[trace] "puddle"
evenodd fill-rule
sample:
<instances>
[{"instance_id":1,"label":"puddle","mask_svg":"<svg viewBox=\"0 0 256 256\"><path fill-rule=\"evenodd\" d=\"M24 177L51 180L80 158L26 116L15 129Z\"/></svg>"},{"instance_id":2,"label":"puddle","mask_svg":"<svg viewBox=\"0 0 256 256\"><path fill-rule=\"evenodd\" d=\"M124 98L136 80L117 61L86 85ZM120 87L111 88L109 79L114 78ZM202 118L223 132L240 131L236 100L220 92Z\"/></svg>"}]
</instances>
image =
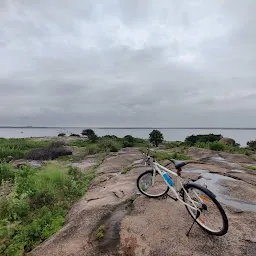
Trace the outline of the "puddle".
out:
<instances>
[{"instance_id":1,"label":"puddle","mask_svg":"<svg viewBox=\"0 0 256 256\"><path fill-rule=\"evenodd\" d=\"M211 160L218 162L226 162L226 160L224 158L220 157L212 157Z\"/></svg>"},{"instance_id":2,"label":"puddle","mask_svg":"<svg viewBox=\"0 0 256 256\"><path fill-rule=\"evenodd\" d=\"M104 255L107 255L107 252L112 252L116 250L119 244L120 238L120 226L121 222L125 216L131 212L132 208L132 202L123 202L110 212L103 217L99 222L97 226L97 229L93 230L91 234L91 240L95 240L95 236L98 230L99 225L100 226L104 226L105 230L104 235L104 239L100 241L99 242L97 248L98 246L99 253L103 253L104 251Z\"/></svg>"},{"instance_id":3,"label":"puddle","mask_svg":"<svg viewBox=\"0 0 256 256\"><path fill-rule=\"evenodd\" d=\"M235 181L235 179L217 174L209 173L202 173L201 176L203 178L201 178L194 183L196 183L202 185L206 184L208 189L213 192L216 196L219 202L242 211L247 211L256 212L256 203L252 203L247 201L233 199L223 193L223 189L226 189L218 182L221 180L230 180Z\"/></svg>"},{"instance_id":4,"label":"puddle","mask_svg":"<svg viewBox=\"0 0 256 256\"><path fill-rule=\"evenodd\" d=\"M73 163L72 166L80 168L87 168L92 166L96 164L96 162L90 161L86 160L88 161L76 162L78 163Z\"/></svg>"},{"instance_id":5,"label":"puddle","mask_svg":"<svg viewBox=\"0 0 256 256\"><path fill-rule=\"evenodd\" d=\"M31 160L33 161L29 161L29 164L33 167L41 167L42 166L42 162L41 161Z\"/></svg>"},{"instance_id":6,"label":"puddle","mask_svg":"<svg viewBox=\"0 0 256 256\"><path fill-rule=\"evenodd\" d=\"M182 172L187 173L197 173L198 174L207 173L210 171L208 170L197 169L189 168L185 168L187 169L183 169Z\"/></svg>"},{"instance_id":7,"label":"puddle","mask_svg":"<svg viewBox=\"0 0 256 256\"><path fill-rule=\"evenodd\" d=\"M233 169L229 172L243 173L245 173L245 171L237 169Z\"/></svg>"}]
</instances>

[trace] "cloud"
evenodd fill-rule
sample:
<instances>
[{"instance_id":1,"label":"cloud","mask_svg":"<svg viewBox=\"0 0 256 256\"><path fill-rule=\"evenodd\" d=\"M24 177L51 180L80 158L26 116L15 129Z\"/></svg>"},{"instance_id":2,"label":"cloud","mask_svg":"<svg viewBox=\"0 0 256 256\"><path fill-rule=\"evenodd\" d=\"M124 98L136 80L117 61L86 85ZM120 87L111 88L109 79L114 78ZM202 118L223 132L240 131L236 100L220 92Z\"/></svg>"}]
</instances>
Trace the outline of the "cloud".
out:
<instances>
[{"instance_id":1,"label":"cloud","mask_svg":"<svg viewBox=\"0 0 256 256\"><path fill-rule=\"evenodd\" d=\"M3 0L0 5L0 125L18 125L81 126L85 125L100 126L247 126L255 126L252 116L256 105L256 78L254 70L256 63L256 42L255 29L256 19L253 11L256 6L255 1L217 1L133 1L59 1L13 1Z\"/></svg>"}]
</instances>

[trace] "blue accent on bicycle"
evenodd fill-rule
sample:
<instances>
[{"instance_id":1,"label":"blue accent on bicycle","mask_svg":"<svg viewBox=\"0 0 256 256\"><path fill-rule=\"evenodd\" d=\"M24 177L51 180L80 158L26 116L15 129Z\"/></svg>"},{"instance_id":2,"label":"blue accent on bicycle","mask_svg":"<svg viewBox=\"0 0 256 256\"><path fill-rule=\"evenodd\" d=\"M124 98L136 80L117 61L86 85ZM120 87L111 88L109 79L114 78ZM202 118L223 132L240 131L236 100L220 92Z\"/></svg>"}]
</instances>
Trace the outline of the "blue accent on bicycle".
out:
<instances>
[{"instance_id":1,"label":"blue accent on bicycle","mask_svg":"<svg viewBox=\"0 0 256 256\"><path fill-rule=\"evenodd\" d=\"M164 171L163 174L163 176L166 182L171 186L175 185L174 184L174 183L170 176Z\"/></svg>"}]
</instances>

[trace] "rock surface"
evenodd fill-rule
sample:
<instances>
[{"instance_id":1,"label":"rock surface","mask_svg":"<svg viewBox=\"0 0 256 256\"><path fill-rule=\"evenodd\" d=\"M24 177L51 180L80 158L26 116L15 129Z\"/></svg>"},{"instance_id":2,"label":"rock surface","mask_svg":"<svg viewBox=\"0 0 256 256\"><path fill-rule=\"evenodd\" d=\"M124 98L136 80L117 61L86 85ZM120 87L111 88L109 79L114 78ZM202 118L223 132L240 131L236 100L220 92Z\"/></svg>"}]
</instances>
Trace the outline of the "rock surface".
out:
<instances>
[{"instance_id":1,"label":"rock surface","mask_svg":"<svg viewBox=\"0 0 256 256\"><path fill-rule=\"evenodd\" d=\"M96 171L97 176L93 181L87 194L73 206L66 219L65 226L56 234L32 251L30 255L47 256L63 255L90 256L112 255L137 256L191 255L195 256L212 255L255 255L256 233L256 212L246 211L223 205L229 220L229 232L223 237L214 237L204 232L198 225L194 225L189 237L185 236L192 223L192 220L185 208L180 202L176 202L170 199L151 199L141 195L137 195L136 180L139 174L150 168L139 163L143 156L137 148L123 150L104 160L101 166ZM194 151L190 153L200 159L203 155L208 157L204 164L190 164L182 174L185 179L192 178L196 180L200 178L200 169L222 175L230 175L231 166L236 166L243 170L241 159L228 155L224 158L225 166L222 161L212 161L210 152ZM220 182L223 193L235 200L243 199L254 204L256 189L254 182L255 174L246 171L242 173L232 173L232 175L239 176L239 180ZM101 240L97 239L97 233L100 226L104 227L104 236ZM122 175L123 168L133 165L132 169ZM191 169L199 171L190 172ZM240 187L242 196L239 192Z\"/></svg>"}]
</instances>

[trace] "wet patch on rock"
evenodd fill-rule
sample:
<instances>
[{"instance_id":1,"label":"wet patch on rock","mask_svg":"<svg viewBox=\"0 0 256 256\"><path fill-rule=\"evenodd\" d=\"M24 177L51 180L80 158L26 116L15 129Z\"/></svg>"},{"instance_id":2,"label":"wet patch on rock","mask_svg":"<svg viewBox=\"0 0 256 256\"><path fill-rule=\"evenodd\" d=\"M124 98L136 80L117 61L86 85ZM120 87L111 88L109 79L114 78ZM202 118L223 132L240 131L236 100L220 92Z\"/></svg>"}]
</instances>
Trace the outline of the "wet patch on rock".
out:
<instances>
[{"instance_id":1,"label":"wet patch on rock","mask_svg":"<svg viewBox=\"0 0 256 256\"><path fill-rule=\"evenodd\" d=\"M131 212L132 208L132 201L126 201L117 206L111 211L104 216L97 224L95 228L91 231L90 238L91 243L94 243L94 246L89 254L90 255L108 255L109 253L112 255L119 255L118 251L120 242L120 228L121 222L125 216ZM104 231L99 235L100 227L104 227Z\"/></svg>"},{"instance_id":2,"label":"wet patch on rock","mask_svg":"<svg viewBox=\"0 0 256 256\"><path fill-rule=\"evenodd\" d=\"M222 184L226 184L224 183L222 182L229 182L227 184L232 184L236 182L236 180L232 178L217 174L209 173L202 173L200 179L195 182L201 185L206 185L209 190L215 194L217 199L219 202L242 211L247 211L256 212L256 203L250 202L250 201L234 199L232 196L232 193L227 194L226 190L223 188L225 188ZM243 182L244 184L242 185L246 186L247 184ZM251 194L247 192L249 196Z\"/></svg>"},{"instance_id":3,"label":"wet patch on rock","mask_svg":"<svg viewBox=\"0 0 256 256\"><path fill-rule=\"evenodd\" d=\"M76 167L84 171L91 169L93 166L97 164L97 163L96 159L86 159L86 160L78 162L72 163L72 166Z\"/></svg>"}]
</instances>

